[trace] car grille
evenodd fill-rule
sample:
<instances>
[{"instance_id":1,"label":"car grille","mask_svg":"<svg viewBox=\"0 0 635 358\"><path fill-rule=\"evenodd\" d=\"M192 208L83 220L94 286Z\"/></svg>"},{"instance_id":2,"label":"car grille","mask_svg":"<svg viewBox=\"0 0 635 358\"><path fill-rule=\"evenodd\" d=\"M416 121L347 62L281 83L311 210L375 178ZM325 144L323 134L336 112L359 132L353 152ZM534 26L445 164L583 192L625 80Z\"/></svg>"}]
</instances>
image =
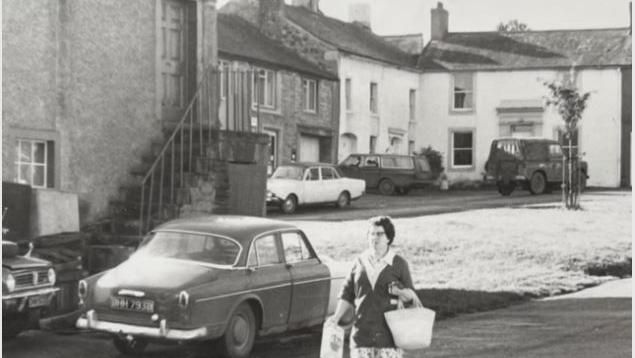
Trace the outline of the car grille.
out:
<instances>
[{"instance_id":1,"label":"car grille","mask_svg":"<svg viewBox=\"0 0 635 358\"><path fill-rule=\"evenodd\" d=\"M48 273L48 269L38 269L40 270L26 271L13 273L14 278L16 283L16 289L21 289L34 287L41 286L49 284Z\"/></svg>"}]
</instances>

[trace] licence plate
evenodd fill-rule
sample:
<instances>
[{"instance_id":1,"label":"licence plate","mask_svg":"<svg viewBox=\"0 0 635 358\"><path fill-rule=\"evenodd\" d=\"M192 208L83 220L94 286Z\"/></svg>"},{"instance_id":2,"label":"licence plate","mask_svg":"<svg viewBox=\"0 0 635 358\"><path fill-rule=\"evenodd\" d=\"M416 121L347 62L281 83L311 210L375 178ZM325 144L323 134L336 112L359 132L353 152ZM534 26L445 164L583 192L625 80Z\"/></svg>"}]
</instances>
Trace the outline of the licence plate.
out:
<instances>
[{"instance_id":1,"label":"licence plate","mask_svg":"<svg viewBox=\"0 0 635 358\"><path fill-rule=\"evenodd\" d=\"M44 295L39 295L41 296L33 296L28 298L28 306L31 307L40 307L45 306L49 304L49 301L48 296Z\"/></svg>"},{"instance_id":2,"label":"licence plate","mask_svg":"<svg viewBox=\"0 0 635 358\"><path fill-rule=\"evenodd\" d=\"M154 301L146 299L131 298L125 297L111 297L111 308L117 310L133 311L135 312L154 313Z\"/></svg>"}]
</instances>

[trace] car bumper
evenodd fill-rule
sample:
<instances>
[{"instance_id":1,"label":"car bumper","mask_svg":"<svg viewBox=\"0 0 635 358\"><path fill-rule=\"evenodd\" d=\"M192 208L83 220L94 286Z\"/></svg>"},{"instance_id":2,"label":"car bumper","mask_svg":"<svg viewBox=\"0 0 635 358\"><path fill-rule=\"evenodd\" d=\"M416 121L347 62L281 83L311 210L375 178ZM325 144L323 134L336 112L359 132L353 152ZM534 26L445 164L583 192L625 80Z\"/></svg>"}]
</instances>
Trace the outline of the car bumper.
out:
<instances>
[{"instance_id":1,"label":"car bumper","mask_svg":"<svg viewBox=\"0 0 635 358\"><path fill-rule=\"evenodd\" d=\"M500 181L504 181L506 179L502 176L498 176L498 177L490 175L484 175L483 180L487 183L495 183ZM509 179L520 182L523 181L527 181L528 179L526 176L522 175L517 175L514 177Z\"/></svg>"},{"instance_id":2,"label":"car bumper","mask_svg":"<svg viewBox=\"0 0 635 358\"><path fill-rule=\"evenodd\" d=\"M201 327L189 330L177 329L169 328L165 319L158 322L159 327L149 327L115 322L103 321L98 319L97 314L94 310L90 310L77 320L76 325L77 328L94 330L116 334L132 335L137 336L178 341L202 339L205 338L213 338L220 335L217 331L221 331L222 327L218 326L215 330L207 327Z\"/></svg>"},{"instance_id":3,"label":"car bumper","mask_svg":"<svg viewBox=\"0 0 635 358\"><path fill-rule=\"evenodd\" d=\"M50 306L52 300L56 292L60 289L56 287L46 287L48 288L43 288L21 292L17 292L5 295L2 296L2 303L3 312L13 313L18 312L23 312L28 309L33 308L46 307Z\"/></svg>"}]
</instances>

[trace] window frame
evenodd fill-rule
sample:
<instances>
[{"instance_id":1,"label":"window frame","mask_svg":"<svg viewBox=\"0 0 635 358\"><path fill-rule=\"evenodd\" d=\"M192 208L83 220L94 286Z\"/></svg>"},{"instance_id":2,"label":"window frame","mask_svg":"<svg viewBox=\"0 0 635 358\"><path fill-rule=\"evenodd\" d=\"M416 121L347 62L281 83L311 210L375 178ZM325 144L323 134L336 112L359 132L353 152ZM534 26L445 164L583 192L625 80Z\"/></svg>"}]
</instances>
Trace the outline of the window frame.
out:
<instances>
[{"instance_id":1,"label":"window frame","mask_svg":"<svg viewBox=\"0 0 635 358\"><path fill-rule=\"evenodd\" d=\"M280 240L282 248L283 255L283 259L286 264L293 264L305 262L312 260L316 258L316 254L308 244L305 236L301 232L297 231L284 231L280 233ZM300 251L302 256L304 255L304 251L308 254L308 258L303 258L295 261L291 261L287 259L287 253L285 243L285 236L289 235L295 235L301 247Z\"/></svg>"},{"instance_id":2,"label":"window frame","mask_svg":"<svg viewBox=\"0 0 635 358\"><path fill-rule=\"evenodd\" d=\"M474 73L468 72L458 72L452 74L451 99L450 104L451 111L456 112L473 112L475 109L475 100L474 96L475 88L475 78ZM459 76L464 76L470 79L470 88L468 89L457 91L456 87L457 77ZM457 94L465 94L464 104L466 102L468 102L466 98L471 97L471 107L457 107L456 98Z\"/></svg>"},{"instance_id":3,"label":"window frame","mask_svg":"<svg viewBox=\"0 0 635 358\"><path fill-rule=\"evenodd\" d=\"M415 122L416 120L416 89L410 89L409 92L409 122Z\"/></svg>"},{"instance_id":4,"label":"window frame","mask_svg":"<svg viewBox=\"0 0 635 358\"><path fill-rule=\"evenodd\" d=\"M256 267L258 268L263 267L274 266L284 264L284 256L281 252L280 242L278 233L273 232L269 232L261 235L253 239L246 259L246 267ZM261 264L260 256L258 252L257 243L261 240L267 239L272 237L275 248L276 255L278 256L278 262L272 263ZM250 263L250 256L255 255L256 260L255 264Z\"/></svg>"},{"instance_id":5,"label":"window frame","mask_svg":"<svg viewBox=\"0 0 635 358\"><path fill-rule=\"evenodd\" d=\"M345 107L346 111L352 111L353 107L352 96L352 79L348 76L345 80L345 87L344 91L345 95Z\"/></svg>"},{"instance_id":6,"label":"window frame","mask_svg":"<svg viewBox=\"0 0 635 358\"><path fill-rule=\"evenodd\" d=\"M314 79L306 78L302 78L303 105L303 111L309 113L317 113L318 103L318 81ZM311 98L312 96L313 100L313 108L310 108ZM310 87L312 83L313 88L313 92L311 96Z\"/></svg>"},{"instance_id":7,"label":"window frame","mask_svg":"<svg viewBox=\"0 0 635 358\"><path fill-rule=\"evenodd\" d=\"M255 107L259 106L261 108L273 110L277 109L278 91L277 71L265 68L258 67L254 67L252 77L252 106ZM264 79L264 83L263 88L265 92L263 95L263 103L259 103L259 98L257 95L257 87L258 81Z\"/></svg>"},{"instance_id":8,"label":"window frame","mask_svg":"<svg viewBox=\"0 0 635 358\"><path fill-rule=\"evenodd\" d=\"M369 90L369 109L370 113L375 115L379 113L378 92L378 83L376 82L371 81L370 83Z\"/></svg>"},{"instance_id":9,"label":"window frame","mask_svg":"<svg viewBox=\"0 0 635 358\"><path fill-rule=\"evenodd\" d=\"M49 140L29 138L16 138L16 154L14 163L16 168L16 182L27 184L34 188L44 189L47 188L53 188L55 180L55 164L50 162L55 158L50 158L51 154L55 156L54 142ZM24 143L28 143L30 150L29 161L21 161L21 148ZM36 145L43 145L43 162L41 163L35 161L35 151ZM35 172L35 167L42 168L43 172L43 182L41 185L34 182ZM22 168L27 167L31 178L22 178Z\"/></svg>"},{"instance_id":10,"label":"window frame","mask_svg":"<svg viewBox=\"0 0 635 358\"><path fill-rule=\"evenodd\" d=\"M449 131L449 151L450 155L448 156L449 164L448 168L455 170L472 170L475 166L476 139L476 130L473 128L450 128ZM467 133L471 134L471 148L455 148L455 135L460 133L464 134ZM471 164L463 164L455 165L455 153L456 149L465 151L469 150L471 153Z\"/></svg>"}]
</instances>

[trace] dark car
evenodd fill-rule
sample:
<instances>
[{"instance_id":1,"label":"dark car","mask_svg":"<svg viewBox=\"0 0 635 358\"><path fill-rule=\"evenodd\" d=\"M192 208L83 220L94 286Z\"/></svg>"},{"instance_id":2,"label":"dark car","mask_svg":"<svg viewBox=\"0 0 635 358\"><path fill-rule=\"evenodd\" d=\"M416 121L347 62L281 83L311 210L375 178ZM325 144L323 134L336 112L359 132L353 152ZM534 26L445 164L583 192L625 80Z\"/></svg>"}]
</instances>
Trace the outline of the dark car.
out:
<instances>
[{"instance_id":1,"label":"dark car","mask_svg":"<svg viewBox=\"0 0 635 358\"><path fill-rule=\"evenodd\" d=\"M18 255L18 247L16 243L2 240L2 308L3 338L12 338L27 329L39 327L39 318L49 311L58 288L54 287L56 279L56 274L50 262L25 255Z\"/></svg>"},{"instance_id":2,"label":"dark car","mask_svg":"<svg viewBox=\"0 0 635 358\"><path fill-rule=\"evenodd\" d=\"M499 192L503 195L510 195L517 186L528 190L533 194L541 194L561 185L564 177L569 174L568 166L564 161L562 146L555 140L540 138L499 138L492 141L489 156L485 166L485 180L495 182ZM574 180L579 180L581 187L585 188L588 177L588 167L586 162L581 161L575 165L578 169L574 172L578 175Z\"/></svg>"},{"instance_id":3,"label":"dark car","mask_svg":"<svg viewBox=\"0 0 635 358\"><path fill-rule=\"evenodd\" d=\"M407 194L411 189L418 188L423 188L435 182L439 176L440 173L432 171L428 161L424 156L420 156L389 154L350 154L347 158L342 161L338 166L345 176L353 178L363 179L366 183L366 188L377 188L383 195L390 195L395 192L403 194Z\"/></svg>"},{"instance_id":4,"label":"dark car","mask_svg":"<svg viewBox=\"0 0 635 358\"><path fill-rule=\"evenodd\" d=\"M80 281L78 290L84 312L77 322L78 327L112 334L115 347L124 354L141 353L149 341L162 342L183 342L201 340L216 340L221 354L227 357L249 357L256 335L267 335L321 324L334 309L338 292L346 271L331 260L318 257L305 234L299 229L289 223L267 219L241 216L212 216L171 221L155 229L145 237L138 249L129 259L113 269Z\"/></svg>"}]
</instances>

